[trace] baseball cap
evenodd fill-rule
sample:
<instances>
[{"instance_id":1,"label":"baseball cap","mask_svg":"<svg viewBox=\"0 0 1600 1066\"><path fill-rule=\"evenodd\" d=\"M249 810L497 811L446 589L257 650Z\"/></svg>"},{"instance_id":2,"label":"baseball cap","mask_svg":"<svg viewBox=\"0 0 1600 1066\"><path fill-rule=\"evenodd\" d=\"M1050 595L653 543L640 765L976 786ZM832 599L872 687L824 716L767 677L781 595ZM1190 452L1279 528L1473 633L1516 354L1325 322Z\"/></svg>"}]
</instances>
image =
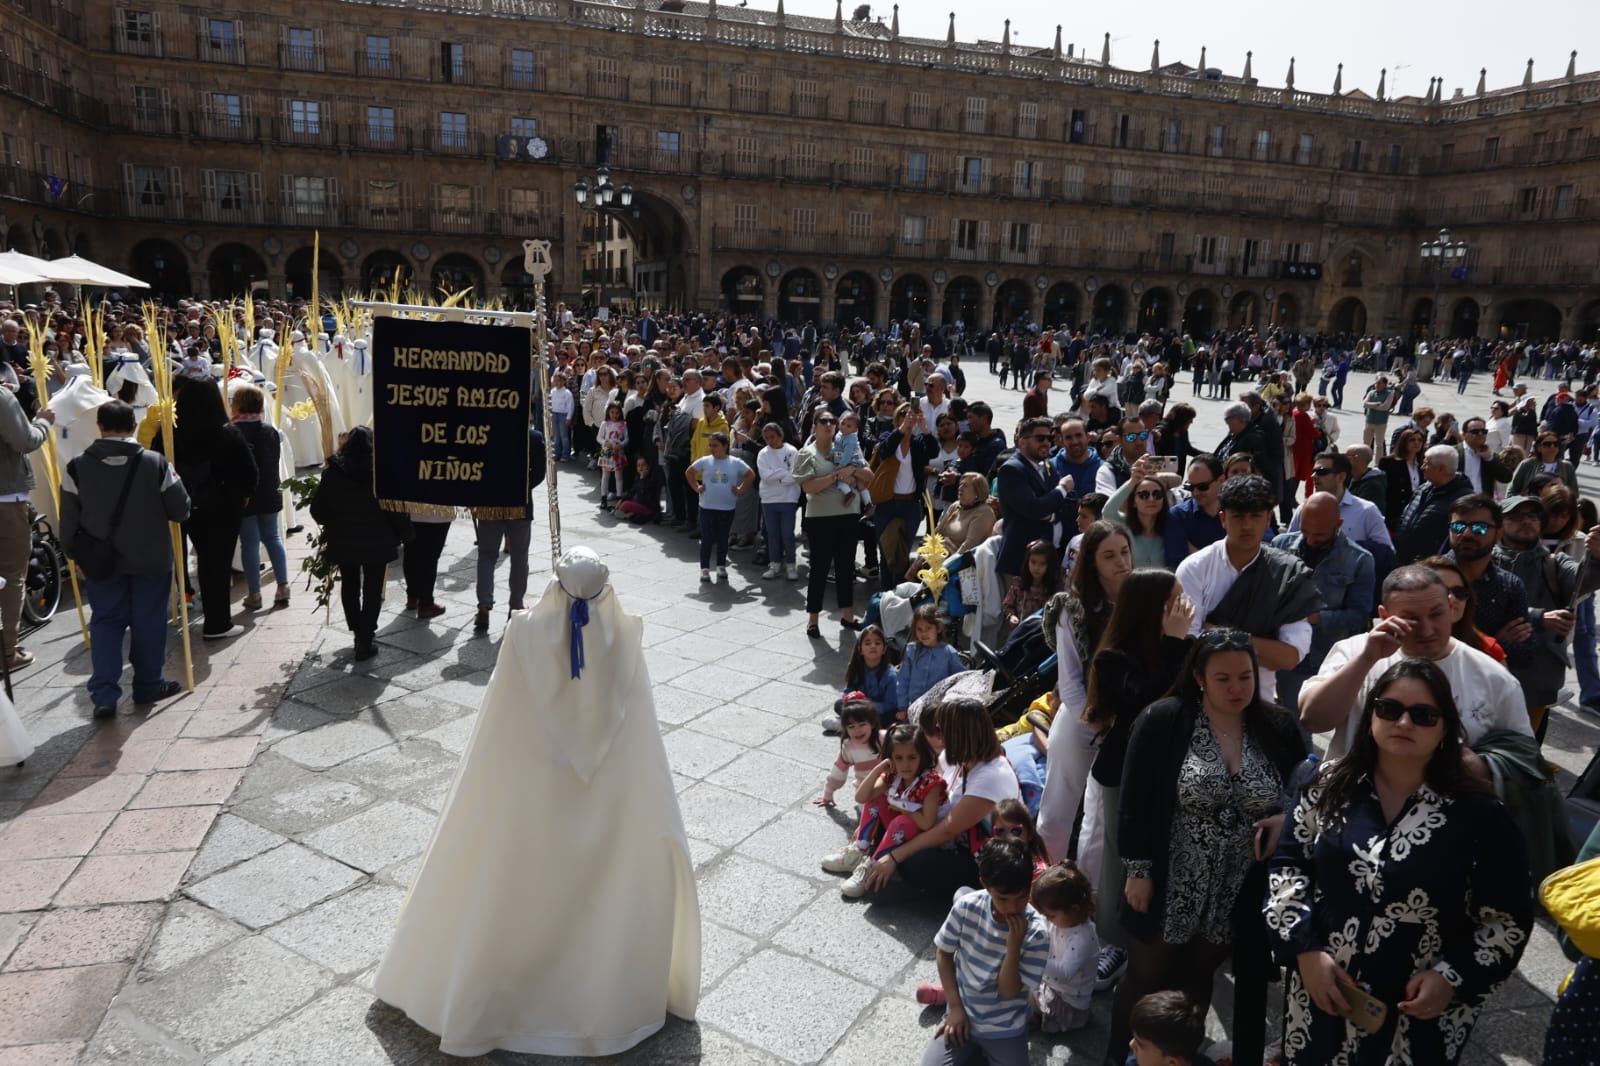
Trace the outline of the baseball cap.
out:
<instances>
[{"instance_id":1,"label":"baseball cap","mask_svg":"<svg viewBox=\"0 0 1600 1066\"><path fill-rule=\"evenodd\" d=\"M1533 504L1542 516L1545 512L1545 505L1538 497L1528 496L1512 496L1504 500L1501 505L1502 513L1509 515L1522 505Z\"/></svg>"}]
</instances>

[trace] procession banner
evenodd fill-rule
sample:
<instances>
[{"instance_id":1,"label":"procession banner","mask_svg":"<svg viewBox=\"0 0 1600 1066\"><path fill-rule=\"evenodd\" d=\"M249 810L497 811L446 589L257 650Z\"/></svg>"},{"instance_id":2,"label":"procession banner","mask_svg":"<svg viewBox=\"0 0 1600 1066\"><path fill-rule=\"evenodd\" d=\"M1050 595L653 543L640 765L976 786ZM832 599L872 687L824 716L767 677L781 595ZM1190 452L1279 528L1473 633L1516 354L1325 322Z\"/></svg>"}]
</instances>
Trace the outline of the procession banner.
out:
<instances>
[{"instance_id":1,"label":"procession banner","mask_svg":"<svg viewBox=\"0 0 1600 1066\"><path fill-rule=\"evenodd\" d=\"M375 495L385 509L423 514L448 509L465 510L486 521L529 518L530 396L531 357L528 328L381 317L374 319L371 352L374 380Z\"/></svg>"}]
</instances>

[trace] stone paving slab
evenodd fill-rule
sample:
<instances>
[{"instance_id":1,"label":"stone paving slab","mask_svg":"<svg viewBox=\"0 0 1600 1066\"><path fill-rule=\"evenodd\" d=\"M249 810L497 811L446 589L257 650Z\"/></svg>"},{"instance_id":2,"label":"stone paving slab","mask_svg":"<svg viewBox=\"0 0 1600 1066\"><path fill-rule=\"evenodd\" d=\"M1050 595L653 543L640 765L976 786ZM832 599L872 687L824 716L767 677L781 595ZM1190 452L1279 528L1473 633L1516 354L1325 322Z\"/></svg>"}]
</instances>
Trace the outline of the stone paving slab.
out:
<instances>
[{"instance_id":1,"label":"stone paving slab","mask_svg":"<svg viewBox=\"0 0 1600 1066\"><path fill-rule=\"evenodd\" d=\"M435 1039L371 997L371 975L472 728L505 622L497 613L487 638L470 633L474 561L465 522L450 532L439 588L448 614L427 624L385 606L376 660L354 664L347 632L304 604L254 617L248 640L196 648L197 692L147 713L91 724L81 686L89 671L70 611L28 639L41 664L18 676L18 705L41 748L22 771L0 772L0 1064L341 1062L413 1064L476 1061L529 1066L571 1061L497 1053L475 1061L440 1056ZM594 477L570 465L561 476L566 543L589 543L614 562L613 580L624 606L645 618L646 657L700 887L704 932L702 1013L697 1025L670 1019L662 1033L608 1064L746 1066L916 1061L939 1016L912 1001L917 983L934 978L930 940L945 910L936 900L845 901L816 861L847 838L855 813L812 806L838 745L816 727L836 694L853 635L827 624L819 642L804 637L803 585L759 581L749 553L735 553L730 584L700 587L690 538L622 525L593 513ZM1547 926L1537 929L1518 975L1490 1005L1464 1061L1475 1066L1535 1059L1554 986L1567 970ZM1600 722L1558 709L1546 749L1568 783L1600 741ZM1031 1063L1097 1063L1105 1043L1107 1000L1100 996L1090 1026L1069 1038L1035 1038ZM147 900L63 904L62 892L115 895L111 873L144 864ZM1013 425L1021 403L975 366L969 392L995 405L999 427ZM1487 378L1462 401L1426 385L1422 401L1461 414L1485 410ZM1199 400L1198 442L1221 437L1220 403ZM532 594L541 589L549 568L542 520L534 532ZM1357 414L1341 412L1345 440L1359 436ZM1584 467L1585 490L1600 494L1600 478ZM390 597L403 595L392 567Z\"/></svg>"}]
</instances>

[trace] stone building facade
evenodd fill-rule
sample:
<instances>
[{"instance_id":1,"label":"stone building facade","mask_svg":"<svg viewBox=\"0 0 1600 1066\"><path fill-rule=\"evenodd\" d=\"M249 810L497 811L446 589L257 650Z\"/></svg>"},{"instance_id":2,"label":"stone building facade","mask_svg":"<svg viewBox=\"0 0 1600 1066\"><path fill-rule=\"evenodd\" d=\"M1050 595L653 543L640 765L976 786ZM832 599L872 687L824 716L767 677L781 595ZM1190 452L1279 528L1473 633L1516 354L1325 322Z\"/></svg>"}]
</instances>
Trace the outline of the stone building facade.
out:
<instances>
[{"instance_id":1,"label":"stone building facade","mask_svg":"<svg viewBox=\"0 0 1600 1066\"><path fill-rule=\"evenodd\" d=\"M1349 93L1267 87L1252 76L1169 62L1136 72L1050 47L901 38L895 24L818 19L684 0L308 0L277 6L144 0L0 0L8 16L0 80L0 234L7 247L56 257L74 250L151 281L162 294L307 293L313 233L320 233L321 291L385 288L394 281L524 299L520 240L543 235L555 241L554 297L578 301L601 262L585 238L596 226L572 195L578 178L630 186L632 205L612 204L627 240L626 275L606 281L657 307L731 307L790 320L913 317L988 325L1020 317L1122 330L1280 324L1329 331L1426 333L1437 281L1439 333L1595 337L1600 316L1600 75L1527 78L1517 88L1394 99ZM1462 269L1437 278L1417 252L1444 225L1471 247Z\"/></svg>"}]
</instances>

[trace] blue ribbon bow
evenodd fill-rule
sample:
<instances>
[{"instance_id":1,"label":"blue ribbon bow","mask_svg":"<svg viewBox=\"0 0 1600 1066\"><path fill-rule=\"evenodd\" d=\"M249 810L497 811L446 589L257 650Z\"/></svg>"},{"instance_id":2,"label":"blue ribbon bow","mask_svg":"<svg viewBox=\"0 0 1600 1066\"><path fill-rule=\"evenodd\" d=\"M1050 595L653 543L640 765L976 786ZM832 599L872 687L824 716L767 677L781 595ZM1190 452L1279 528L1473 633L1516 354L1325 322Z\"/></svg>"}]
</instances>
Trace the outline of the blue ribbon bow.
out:
<instances>
[{"instance_id":1,"label":"blue ribbon bow","mask_svg":"<svg viewBox=\"0 0 1600 1066\"><path fill-rule=\"evenodd\" d=\"M581 670L585 664L585 658L582 629L589 621L588 601L575 598L570 610L570 634L571 676L574 680L580 678Z\"/></svg>"}]
</instances>

